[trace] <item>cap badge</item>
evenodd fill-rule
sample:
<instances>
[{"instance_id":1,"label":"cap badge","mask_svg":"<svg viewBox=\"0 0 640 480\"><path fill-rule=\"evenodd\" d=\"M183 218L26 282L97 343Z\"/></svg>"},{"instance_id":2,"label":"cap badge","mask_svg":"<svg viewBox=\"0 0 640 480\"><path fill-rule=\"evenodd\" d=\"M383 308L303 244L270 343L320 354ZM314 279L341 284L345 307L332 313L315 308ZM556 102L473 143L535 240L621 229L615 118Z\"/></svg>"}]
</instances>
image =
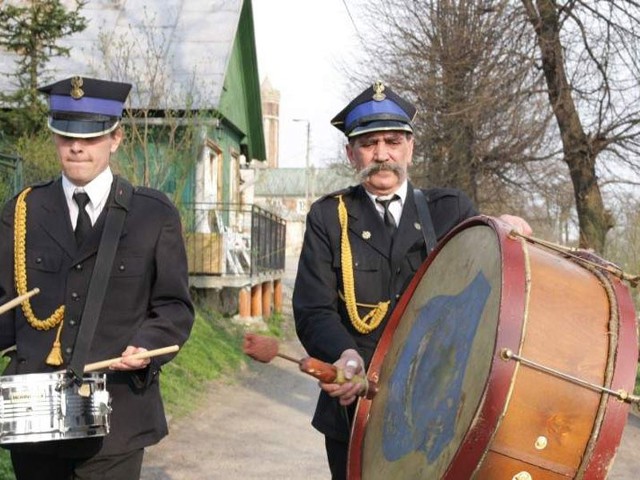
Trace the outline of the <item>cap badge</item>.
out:
<instances>
[{"instance_id":1,"label":"cap badge","mask_svg":"<svg viewBox=\"0 0 640 480\"><path fill-rule=\"evenodd\" d=\"M377 101L381 101L385 99L386 95L382 92L384 92L385 88L384 84L380 81L376 81L373 85L374 95L372 96L373 100Z\"/></svg>"},{"instance_id":2,"label":"cap badge","mask_svg":"<svg viewBox=\"0 0 640 480\"><path fill-rule=\"evenodd\" d=\"M82 77L78 76L76 76L71 79L71 86L72 86L70 94L72 98L76 99L80 99L84 96L84 92L81 87L83 86L83 81Z\"/></svg>"}]
</instances>

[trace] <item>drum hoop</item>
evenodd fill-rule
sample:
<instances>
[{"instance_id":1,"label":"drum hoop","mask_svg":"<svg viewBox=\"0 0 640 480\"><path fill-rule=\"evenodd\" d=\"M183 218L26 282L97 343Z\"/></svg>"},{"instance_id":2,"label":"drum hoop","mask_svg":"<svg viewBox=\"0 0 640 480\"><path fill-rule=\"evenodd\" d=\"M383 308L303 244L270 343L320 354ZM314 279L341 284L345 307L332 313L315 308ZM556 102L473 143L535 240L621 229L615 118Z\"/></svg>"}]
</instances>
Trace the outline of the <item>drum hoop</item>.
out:
<instances>
[{"instance_id":1,"label":"drum hoop","mask_svg":"<svg viewBox=\"0 0 640 480\"><path fill-rule=\"evenodd\" d=\"M638 361L638 343L635 308L629 290L620 279L609 273L597 272L603 277L602 281L608 283L612 291L611 295L616 299L615 306L617 322L617 336L615 345L611 337L611 353L609 357L612 362L612 371L609 379L610 387L615 390L627 388L635 383ZM596 478L607 472L614 459L618 447L620 443L627 420L629 405L615 398L611 395L602 395L601 405L602 415L598 412L600 420L599 431L597 437L598 441L591 449L590 456L586 458L586 462L584 478ZM621 352L630 352L622 355ZM591 437L596 439L596 434Z\"/></svg>"}]
</instances>

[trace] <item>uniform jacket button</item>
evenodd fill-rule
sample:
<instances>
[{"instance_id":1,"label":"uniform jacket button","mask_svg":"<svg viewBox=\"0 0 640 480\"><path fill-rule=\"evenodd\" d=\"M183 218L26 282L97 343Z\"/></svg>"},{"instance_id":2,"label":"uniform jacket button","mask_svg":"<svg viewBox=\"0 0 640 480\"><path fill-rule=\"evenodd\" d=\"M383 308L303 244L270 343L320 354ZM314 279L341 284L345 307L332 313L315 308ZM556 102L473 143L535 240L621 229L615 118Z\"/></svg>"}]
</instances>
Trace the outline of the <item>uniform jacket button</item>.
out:
<instances>
[{"instance_id":1,"label":"uniform jacket button","mask_svg":"<svg viewBox=\"0 0 640 480\"><path fill-rule=\"evenodd\" d=\"M71 319L69 322L69 325L73 327L73 325L74 327L77 323L75 319Z\"/></svg>"},{"instance_id":2,"label":"uniform jacket button","mask_svg":"<svg viewBox=\"0 0 640 480\"><path fill-rule=\"evenodd\" d=\"M125 266L124 264L120 264L118 268L120 272L121 270L121 272L124 271L125 271Z\"/></svg>"},{"instance_id":3,"label":"uniform jacket button","mask_svg":"<svg viewBox=\"0 0 640 480\"><path fill-rule=\"evenodd\" d=\"M38 257L35 259L35 263L38 264L42 263L43 259L42 261L42 257Z\"/></svg>"},{"instance_id":4,"label":"uniform jacket button","mask_svg":"<svg viewBox=\"0 0 640 480\"><path fill-rule=\"evenodd\" d=\"M65 350L65 354L66 352L69 356L73 351L72 347L66 347Z\"/></svg>"},{"instance_id":5,"label":"uniform jacket button","mask_svg":"<svg viewBox=\"0 0 640 480\"><path fill-rule=\"evenodd\" d=\"M81 271L83 268L82 264L80 263L76 265L75 268L77 271Z\"/></svg>"},{"instance_id":6,"label":"uniform jacket button","mask_svg":"<svg viewBox=\"0 0 640 480\"><path fill-rule=\"evenodd\" d=\"M76 301L80 298L79 297L78 293L74 292L71 293L71 298L75 301Z\"/></svg>"}]
</instances>

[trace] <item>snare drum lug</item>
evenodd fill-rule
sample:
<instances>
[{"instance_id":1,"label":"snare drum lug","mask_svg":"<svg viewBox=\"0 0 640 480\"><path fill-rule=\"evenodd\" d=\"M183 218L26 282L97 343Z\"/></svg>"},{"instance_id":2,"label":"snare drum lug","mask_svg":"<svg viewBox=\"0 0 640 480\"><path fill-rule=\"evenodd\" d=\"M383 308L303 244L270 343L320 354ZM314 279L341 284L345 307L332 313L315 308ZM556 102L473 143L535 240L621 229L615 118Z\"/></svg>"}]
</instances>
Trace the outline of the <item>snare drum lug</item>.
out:
<instances>
[{"instance_id":1,"label":"snare drum lug","mask_svg":"<svg viewBox=\"0 0 640 480\"><path fill-rule=\"evenodd\" d=\"M105 415L110 414L112 409L111 408L109 405L103 402L100 402L98 406L98 410L100 415Z\"/></svg>"},{"instance_id":2,"label":"snare drum lug","mask_svg":"<svg viewBox=\"0 0 640 480\"><path fill-rule=\"evenodd\" d=\"M531 474L525 471L523 471L518 473L512 477L512 480L533 480L533 478Z\"/></svg>"},{"instance_id":3,"label":"snare drum lug","mask_svg":"<svg viewBox=\"0 0 640 480\"><path fill-rule=\"evenodd\" d=\"M92 392L91 393L91 388L88 383L84 383L78 388L77 392L79 396L86 398L90 397Z\"/></svg>"}]
</instances>

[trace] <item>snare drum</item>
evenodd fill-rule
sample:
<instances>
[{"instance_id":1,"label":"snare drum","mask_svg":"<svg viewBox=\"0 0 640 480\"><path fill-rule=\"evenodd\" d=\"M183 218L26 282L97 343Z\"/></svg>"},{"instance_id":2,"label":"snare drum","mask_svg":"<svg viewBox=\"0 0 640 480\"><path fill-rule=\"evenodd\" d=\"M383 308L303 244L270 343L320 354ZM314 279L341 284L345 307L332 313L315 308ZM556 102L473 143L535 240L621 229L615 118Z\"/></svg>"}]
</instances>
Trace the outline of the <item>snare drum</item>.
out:
<instances>
[{"instance_id":1,"label":"snare drum","mask_svg":"<svg viewBox=\"0 0 640 480\"><path fill-rule=\"evenodd\" d=\"M72 385L64 388L65 372L4 376L0 377L0 444L35 442L103 436L109 433L110 397L106 387L106 374L86 374L82 386Z\"/></svg>"}]
</instances>

